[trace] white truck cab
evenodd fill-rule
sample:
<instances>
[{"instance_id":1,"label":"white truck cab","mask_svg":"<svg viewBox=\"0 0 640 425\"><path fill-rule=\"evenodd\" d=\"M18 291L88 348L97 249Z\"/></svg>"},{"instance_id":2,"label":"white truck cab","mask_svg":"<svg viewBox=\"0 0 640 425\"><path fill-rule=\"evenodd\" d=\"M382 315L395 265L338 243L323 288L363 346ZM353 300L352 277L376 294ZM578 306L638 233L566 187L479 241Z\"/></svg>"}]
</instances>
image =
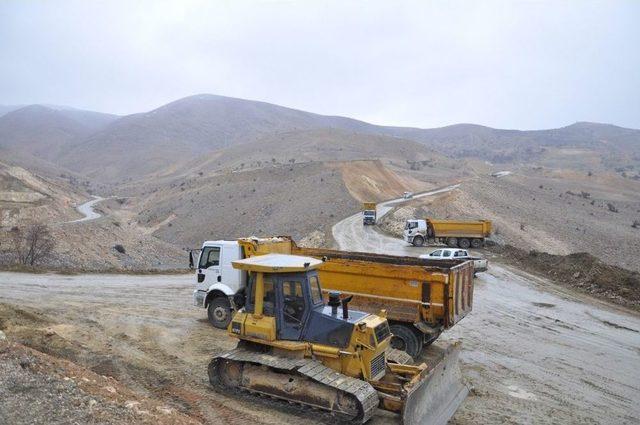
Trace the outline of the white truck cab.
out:
<instances>
[{"instance_id":1,"label":"white truck cab","mask_svg":"<svg viewBox=\"0 0 640 425\"><path fill-rule=\"evenodd\" d=\"M197 283L193 295L194 305L207 309L209 321L217 328L225 329L231 320L234 307L234 296L243 292L246 285L246 273L233 268L232 262L243 258L242 248L237 241L229 241L220 240L216 241L204 241L196 266Z\"/></svg>"},{"instance_id":2,"label":"white truck cab","mask_svg":"<svg viewBox=\"0 0 640 425\"><path fill-rule=\"evenodd\" d=\"M427 238L427 225L426 220L422 219L411 219L406 221L405 226L403 233L403 238L407 243L416 245L417 246L422 246L426 242Z\"/></svg>"}]
</instances>

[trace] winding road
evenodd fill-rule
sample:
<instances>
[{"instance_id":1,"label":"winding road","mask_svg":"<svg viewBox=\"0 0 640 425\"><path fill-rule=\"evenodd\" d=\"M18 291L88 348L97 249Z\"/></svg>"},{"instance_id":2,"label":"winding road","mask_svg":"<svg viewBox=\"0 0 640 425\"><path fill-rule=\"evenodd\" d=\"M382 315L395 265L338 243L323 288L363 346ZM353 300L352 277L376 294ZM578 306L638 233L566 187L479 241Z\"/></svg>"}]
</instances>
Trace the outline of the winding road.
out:
<instances>
[{"instance_id":1,"label":"winding road","mask_svg":"<svg viewBox=\"0 0 640 425\"><path fill-rule=\"evenodd\" d=\"M96 219L101 217L102 215L93 210L93 206L105 199L101 197L97 196L92 196L93 199L82 204L77 207L77 211L84 215L84 217L79 219L73 220L66 223L73 223L84 222Z\"/></svg>"},{"instance_id":2,"label":"winding road","mask_svg":"<svg viewBox=\"0 0 640 425\"><path fill-rule=\"evenodd\" d=\"M463 349L461 356L463 372L475 389L453 418L453 423L617 423L640 423L640 316L567 291L547 281L498 264L491 264L489 272L480 274L475 283L473 312L440 338L462 340ZM361 212L336 224L331 231L340 249L415 256L426 252L431 248L415 248L398 239L380 233L372 226L363 226ZM408 200L398 199L380 204L378 211L379 217L386 214L393 206ZM431 196L456 188L449 187L418 196Z\"/></svg>"}]
</instances>

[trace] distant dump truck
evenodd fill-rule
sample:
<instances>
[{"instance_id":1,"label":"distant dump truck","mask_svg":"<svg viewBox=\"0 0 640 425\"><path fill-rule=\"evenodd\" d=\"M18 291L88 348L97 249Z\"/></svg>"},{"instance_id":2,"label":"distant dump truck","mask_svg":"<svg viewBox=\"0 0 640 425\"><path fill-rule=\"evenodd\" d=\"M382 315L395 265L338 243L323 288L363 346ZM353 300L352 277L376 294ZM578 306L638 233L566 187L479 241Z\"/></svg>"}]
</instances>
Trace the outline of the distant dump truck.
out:
<instances>
[{"instance_id":1,"label":"distant dump truck","mask_svg":"<svg viewBox=\"0 0 640 425\"><path fill-rule=\"evenodd\" d=\"M458 247L463 249L483 247L485 239L490 236L492 227L491 220L448 220L426 219L413 219L406 221L404 232L404 240L409 243L415 246L422 246L426 243L445 243L450 247Z\"/></svg>"},{"instance_id":2,"label":"distant dump truck","mask_svg":"<svg viewBox=\"0 0 640 425\"><path fill-rule=\"evenodd\" d=\"M323 263L318 270L324 292L339 291L348 296L353 295L352 305L357 309L374 314L382 309L386 310L393 335L392 347L405 351L413 357L417 356L424 346L435 340L443 330L450 328L471 311L473 298L473 262L466 260L435 260L367 253L298 247L290 237L282 236L270 238L243 238L236 241L204 241L197 265L197 284L193 294L194 305L207 309L210 322L216 327L225 329L232 318L232 311L242 307L247 278L245 273L232 267L233 261L258 255L274 253L307 256L322 259Z\"/></svg>"},{"instance_id":3,"label":"distant dump truck","mask_svg":"<svg viewBox=\"0 0 640 425\"><path fill-rule=\"evenodd\" d=\"M363 202L363 225L376 225L376 215L377 217L376 208L376 202Z\"/></svg>"}]
</instances>

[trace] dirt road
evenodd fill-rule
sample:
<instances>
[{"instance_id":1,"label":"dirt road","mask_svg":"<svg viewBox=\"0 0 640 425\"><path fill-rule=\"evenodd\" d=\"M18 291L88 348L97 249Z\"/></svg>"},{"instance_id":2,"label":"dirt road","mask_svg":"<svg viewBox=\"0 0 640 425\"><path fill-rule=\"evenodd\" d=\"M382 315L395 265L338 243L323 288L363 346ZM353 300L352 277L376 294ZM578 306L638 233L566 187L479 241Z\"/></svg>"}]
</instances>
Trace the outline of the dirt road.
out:
<instances>
[{"instance_id":1,"label":"dirt road","mask_svg":"<svg viewBox=\"0 0 640 425\"><path fill-rule=\"evenodd\" d=\"M475 388L475 392L468 398L454 417L453 422L462 424L483 423L639 423L640 416L640 317L565 291L543 280L492 263L489 273L480 274L476 281L473 312L441 338L455 338L463 341L463 372ZM342 249L415 256L428 252L431 248L415 248L398 239L389 237L361 224L361 214L356 214L333 226L334 238Z\"/></svg>"},{"instance_id":2,"label":"dirt road","mask_svg":"<svg viewBox=\"0 0 640 425\"><path fill-rule=\"evenodd\" d=\"M339 222L333 226L332 231L333 238L341 249L352 249L353 246L357 246L357 250L367 252L384 252L386 249L389 253L393 252L399 255L411 255L416 251L411 250L409 246L399 245L396 239L386 237L369 226L363 226L361 213L357 213ZM399 198L379 203L376 208L377 220L379 220L398 204L407 202L411 200L443 193L456 189L460 184L450 186L432 191L420 193L415 195L410 199ZM357 244L353 243L358 240Z\"/></svg>"},{"instance_id":3,"label":"dirt road","mask_svg":"<svg viewBox=\"0 0 640 425\"><path fill-rule=\"evenodd\" d=\"M84 217L76 220L70 221L67 223L72 223L83 222L93 220L101 217L101 214L97 212L93 209L94 205L104 200L104 198L97 196L93 196L93 199L80 205L76 208L78 212L84 215Z\"/></svg>"}]
</instances>

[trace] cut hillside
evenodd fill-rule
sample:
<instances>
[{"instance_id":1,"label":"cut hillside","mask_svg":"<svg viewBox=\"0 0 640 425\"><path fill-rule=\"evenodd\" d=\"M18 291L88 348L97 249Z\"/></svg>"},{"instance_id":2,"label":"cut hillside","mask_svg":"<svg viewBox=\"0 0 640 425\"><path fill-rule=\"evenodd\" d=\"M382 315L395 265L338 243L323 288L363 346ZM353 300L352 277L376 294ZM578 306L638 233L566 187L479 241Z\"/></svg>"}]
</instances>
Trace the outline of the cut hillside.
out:
<instances>
[{"instance_id":1,"label":"cut hillside","mask_svg":"<svg viewBox=\"0 0 640 425\"><path fill-rule=\"evenodd\" d=\"M420 192L433 188L433 184L405 175L401 175L384 166L380 160L373 161L357 161L336 163L335 165L341 172L346 186L352 196L361 202L373 201L378 202L401 197L404 191Z\"/></svg>"},{"instance_id":2,"label":"cut hillside","mask_svg":"<svg viewBox=\"0 0 640 425\"><path fill-rule=\"evenodd\" d=\"M80 202L83 198L82 192L76 190L63 178L54 179L46 178L16 166L11 166L0 162L0 228L6 229L30 221L40 221L46 223L55 223L78 218L79 214L74 210L75 204Z\"/></svg>"}]
</instances>

